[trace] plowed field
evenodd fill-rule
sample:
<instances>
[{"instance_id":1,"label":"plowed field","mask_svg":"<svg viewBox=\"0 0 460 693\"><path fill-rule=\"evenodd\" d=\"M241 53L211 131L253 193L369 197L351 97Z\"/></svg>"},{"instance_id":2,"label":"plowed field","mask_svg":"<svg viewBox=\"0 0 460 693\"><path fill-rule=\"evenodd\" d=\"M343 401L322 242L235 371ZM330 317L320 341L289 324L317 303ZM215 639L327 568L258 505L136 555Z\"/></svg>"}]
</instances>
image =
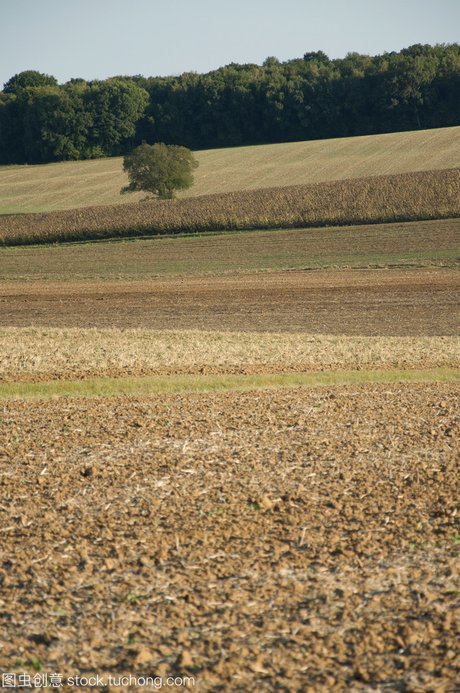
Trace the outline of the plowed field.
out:
<instances>
[{"instance_id":1,"label":"plowed field","mask_svg":"<svg viewBox=\"0 0 460 693\"><path fill-rule=\"evenodd\" d=\"M0 282L0 326L109 327L142 327L158 329L186 329L291 332L352 335L458 335L460 331L460 292L459 271L441 268L424 270L334 271L291 272L209 278L185 278L131 282Z\"/></svg>"},{"instance_id":2,"label":"plowed field","mask_svg":"<svg viewBox=\"0 0 460 693\"><path fill-rule=\"evenodd\" d=\"M458 523L459 385L448 384L354 387L133 398L2 402L1 408L1 560L0 565L2 642L0 669L12 672L58 672L61 676L127 674L194 677L196 690L256 691L456 691L459 678L459 532Z\"/></svg>"},{"instance_id":3,"label":"plowed field","mask_svg":"<svg viewBox=\"0 0 460 693\"><path fill-rule=\"evenodd\" d=\"M153 690L144 685L108 686L108 676L180 677L184 686L201 691L257 691L454 693L460 679L459 410L460 274L456 267L457 221L345 231L297 232L205 239L2 250L0 294L0 671L21 677L56 673L66 684L57 690L76 691L66 677L99 676L108 692ZM361 384L328 385L341 370L358 372ZM195 377L199 390L226 387L226 392L185 392ZM121 396L85 397L90 392L119 392ZM369 383L379 371L389 382ZM403 375L422 382L397 382ZM378 264L394 269L361 269ZM338 260L342 269L324 269Z\"/></svg>"}]
</instances>

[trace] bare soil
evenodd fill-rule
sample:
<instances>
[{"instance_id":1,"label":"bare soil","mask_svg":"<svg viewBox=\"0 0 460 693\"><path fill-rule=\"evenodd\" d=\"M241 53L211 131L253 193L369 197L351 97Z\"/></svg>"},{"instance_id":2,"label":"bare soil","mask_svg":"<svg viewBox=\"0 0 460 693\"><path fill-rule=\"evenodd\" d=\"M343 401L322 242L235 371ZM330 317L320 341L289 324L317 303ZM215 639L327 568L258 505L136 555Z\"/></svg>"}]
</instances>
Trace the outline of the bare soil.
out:
<instances>
[{"instance_id":1,"label":"bare soil","mask_svg":"<svg viewBox=\"0 0 460 693\"><path fill-rule=\"evenodd\" d=\"M452 692L458 689L460 662L458 647L460 606L458 502L459 496L459 385L432 385L374 386L92 400L9 401L1 404L0 446L2 498L0 509L0 671L41 670L64 674L117 673L195 676L197 691L365 691Z\"/></svg>"},{"instance_id":2,"label":"bare soil","mask_svg":"<svg viewBox=\"0 0 460 693\"><path fill-rule=\"evenodd\" d=\"M158 329L191 329L276 332L300 332L349 335L458 335L460 331L460 272L454 269L431 268L416 270L299 271L220 277L184 278L131 282L122 281L114 282L71 281L65 282L0 282L0 326L109 327L140 327Z\"/></svg>"},{"instance_id":3,"label":"bare soil","mask_svg":"<svg viewBox=\"0 0 460 693\"><path fill-rule=\"evenodd\" d=\"M197 690L342 692L387 691L454 693L460 680L459 479L459 384L369 385L207 394L1 402L0 410L0 671L59 672L63 675L120 674L194 676ZM416 337L460 335L460 275L456 269L435 267L413 270L321 270L119 281L0 281L0 325L8 327L115 328L126 330L125 360L113 360L107 339L69 344L64 351L53 334L21 344L23 356L1 364L7 377L74 373L88 377L92 356L119 375L132 374L135 355L128 328L173 330L184 354L187 330L240 331L249 341L257 330L274 343L254 356L223 348L222 364L205 350L184 371L248 372L298 366L336 368L344 348L319 337L307 355L283 343L289 358L268 358L285 332L298 339L307 334ZM389 366L413 364L415 341L409 349L359 353L367 366L385 355ZM171 340L148 353L161 372L182 372L167 354L173 347ZM235 340L244 353L244 338Z\"/></svg>"}]
</instances>

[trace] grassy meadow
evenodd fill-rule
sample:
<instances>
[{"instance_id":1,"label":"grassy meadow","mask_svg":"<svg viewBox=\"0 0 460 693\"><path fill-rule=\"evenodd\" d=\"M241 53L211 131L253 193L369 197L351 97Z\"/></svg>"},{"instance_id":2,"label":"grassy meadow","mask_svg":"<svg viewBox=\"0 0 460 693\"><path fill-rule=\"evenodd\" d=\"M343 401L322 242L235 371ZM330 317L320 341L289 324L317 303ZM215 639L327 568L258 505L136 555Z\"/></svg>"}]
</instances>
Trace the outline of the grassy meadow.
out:
<instances>
[{"instance_id":1,"label":"grassy meadow","mask_svg":"<svg viewBox=\"0 0 460 693\"><path fill-rule=\"evenodd\" d=\"M436 170L460 167L460 126L438 129L346 138L200 151L195 153L200 165L195 174L195 184L190 190L182 192L179 197L195 197L210 194L314 183L425 170ZM0 168L0 214L16 214L88 207L88 206L124 204L128 201L138 201L144 197L143 193L136 193L128 197L120 195L120 190L127 182L120 157L90 161L65 162L45 165L5 166Z\"/></svg>"}]
</instances>

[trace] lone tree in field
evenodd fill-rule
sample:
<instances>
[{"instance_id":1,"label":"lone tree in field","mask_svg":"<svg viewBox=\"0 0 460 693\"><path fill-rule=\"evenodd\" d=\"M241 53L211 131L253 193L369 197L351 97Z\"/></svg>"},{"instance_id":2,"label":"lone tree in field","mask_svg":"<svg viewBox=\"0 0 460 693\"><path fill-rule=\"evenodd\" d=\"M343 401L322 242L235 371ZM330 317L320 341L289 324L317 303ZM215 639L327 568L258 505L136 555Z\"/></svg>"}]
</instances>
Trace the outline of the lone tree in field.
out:
<instances>
[{"instance_id":1,"label":"lone tree in field","mask_svg":"<svg viewBox=\"0 0 460 693\"><path fill-rule=\"evenodd\" d=\"M124 157L123 168L128 174L130 184L122 189L121 193L140 191L148 192L162 199L174 199L174 191L189 188L193 183L192 171L197 167L198 163L189 149L181 146L158 143L153 145L143 144L139 146L128 155Z\"/></svg>"}]
</instances>

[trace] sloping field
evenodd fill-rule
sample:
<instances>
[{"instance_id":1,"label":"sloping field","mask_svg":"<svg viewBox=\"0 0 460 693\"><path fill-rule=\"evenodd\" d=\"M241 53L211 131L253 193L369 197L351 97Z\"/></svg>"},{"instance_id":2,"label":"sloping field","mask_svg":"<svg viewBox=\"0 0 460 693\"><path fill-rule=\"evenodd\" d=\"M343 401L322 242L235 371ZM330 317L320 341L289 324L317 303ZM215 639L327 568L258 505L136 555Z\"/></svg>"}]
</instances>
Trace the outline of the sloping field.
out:
<instances>
[{"instance_id":1,"label":"sloping field","mask_svg":"<svg viewBox=\"0 0 460 693\"><path fill-rule=\"evenodd\" d=\"M309 185L225 193L181 200L160 200L119 206L99 207L29 215L0 217L0 244L15 245L109 238L254 228L258 229L315 226L363 224L448 218L460 216L460 168L432 171L329 182Z\"/></svg>"},{"instance_id":2,"label":"sloping field","mask_svg":"<svg viewBox=\"0 0 460 693\"><path fill-rule=\"evenodd\" d=\"M200 165L195 174L195 183L191 190L181 193L180 197L192 197L210 194L269 187L306 184L318 182L426 170L460 167L460 126L431 130L260 146L203 151L195 153ZM111 158L94 161L68 162L38 166L18 166L0 167L0 213L23 213L126 203L127 197L120 195L120 190L127 182L127 176L122 172L122 158ZM140 200L144 194L133 194L129 199L135 201Z\"/></svg>"}]
</instances>

